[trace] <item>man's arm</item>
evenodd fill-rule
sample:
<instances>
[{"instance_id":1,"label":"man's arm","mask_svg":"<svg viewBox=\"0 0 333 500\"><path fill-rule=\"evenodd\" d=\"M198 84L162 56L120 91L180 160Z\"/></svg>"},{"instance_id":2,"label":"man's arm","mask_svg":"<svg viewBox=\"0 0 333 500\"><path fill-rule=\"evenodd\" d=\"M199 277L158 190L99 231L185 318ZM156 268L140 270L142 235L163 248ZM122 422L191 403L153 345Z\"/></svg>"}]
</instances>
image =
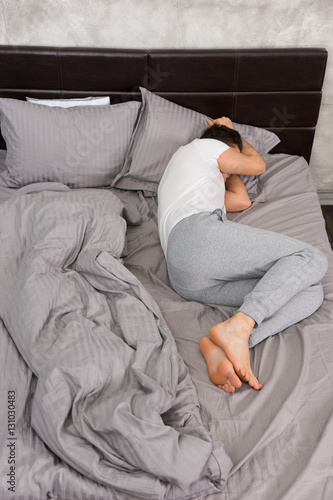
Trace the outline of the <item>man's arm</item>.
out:
<instances>
[{"instance_id":1,"label":"man's arm","mask_svg":"<svg viewBox=\"0 0 333 500\"><path fill-rule=\"evenodd\" d=\"M242 138L242 151L240 151L231 147L228 150L221 154L217 161L221 171L231 174L254 175L258 175L262 173L266 170L265 162L258 152L247 142ZM230 128L234 128L230 119L226 117L222 117L212 121L207 119L207 122L210 126L215 124L228 126Z\"/></svg>"},{"instance_id":2,"label":"man's arm","mask_svg":"<svg viewBox=\"0 0 333 500\"><path fill-rule=\"evenodd\" d=\"M225 189L225 207L227 212L239 212L245 210L251 206L251 201L248 195L248 193L242 181L238 175L230 175L226 182Z\"/></svg>"},{"instance_id":3,"label":"man's arm","mask_svg":"<svg viewBox=\"0 0 333 500\"><path fill-rule=\"evenodd\" d=\"M241 152L231 147L228 150L221 154L217 160L219 168L222 172L226 172L231 174L254 175L259 175L265 171L266 169L265 161L253 147L242 138L243 148Z\"/></svg>"}]
</instances>

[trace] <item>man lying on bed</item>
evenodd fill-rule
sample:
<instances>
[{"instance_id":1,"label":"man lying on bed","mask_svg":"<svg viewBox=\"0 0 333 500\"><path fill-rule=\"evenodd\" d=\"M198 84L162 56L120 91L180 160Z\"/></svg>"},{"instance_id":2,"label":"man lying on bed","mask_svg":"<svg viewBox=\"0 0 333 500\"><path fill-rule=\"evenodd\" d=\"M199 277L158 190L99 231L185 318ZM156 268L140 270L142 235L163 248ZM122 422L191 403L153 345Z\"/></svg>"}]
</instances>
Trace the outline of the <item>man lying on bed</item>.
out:
<instances>
[{"instance_id":1,"label":"man lying on bed","mask_svg":"<svg viewBox=\"0 0 333 500\"><path fill-rule=\"evenodd\" d=\"M237 311L231 318L212 327L209 336L201 339L200 348L207 363L209 375L213 383L227 392L233 392L245 382L255 389L260 390L262 386L251 370L249 349L268 337L279 332L309 316L320 306L323 300L323 293L320 281L327 270L327 259L321 251L298 240L276 233L247 226L227 220L226 213L246 210L251 204L247 191L238 174L249 175L258 175L265 171L265 162L255 149L240 137L227 117L207 121L210 126L201 137L180 148L171 159L160 182L158 193L158 216L160 241L166 257L170 281L175 291L184 298L207 304L216 304L236 307Z\"/></svg>"}]
</instances>

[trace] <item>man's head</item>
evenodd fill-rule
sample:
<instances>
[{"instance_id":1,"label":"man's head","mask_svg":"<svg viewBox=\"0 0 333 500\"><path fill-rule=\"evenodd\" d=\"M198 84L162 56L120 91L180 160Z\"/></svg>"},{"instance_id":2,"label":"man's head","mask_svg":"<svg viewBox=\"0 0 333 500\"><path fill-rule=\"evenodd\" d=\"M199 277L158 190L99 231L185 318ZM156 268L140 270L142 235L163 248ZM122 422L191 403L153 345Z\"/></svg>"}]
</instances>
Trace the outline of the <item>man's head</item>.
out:
<instances>
[{"instance_id":1,"label":"man's head","mask_svg":"<svg viewBox=\"0 0 333 500\"><path fill-rule=\"evenodd\" d=\"M230 147L234 147L237 146L240 152L242 149L242 140L239 132L234 129L228 127L224 125L220 125L214 124L206 129L202 135L200 139L215 139L220 141L226 144Z\"/></svg>"}]
</instances>

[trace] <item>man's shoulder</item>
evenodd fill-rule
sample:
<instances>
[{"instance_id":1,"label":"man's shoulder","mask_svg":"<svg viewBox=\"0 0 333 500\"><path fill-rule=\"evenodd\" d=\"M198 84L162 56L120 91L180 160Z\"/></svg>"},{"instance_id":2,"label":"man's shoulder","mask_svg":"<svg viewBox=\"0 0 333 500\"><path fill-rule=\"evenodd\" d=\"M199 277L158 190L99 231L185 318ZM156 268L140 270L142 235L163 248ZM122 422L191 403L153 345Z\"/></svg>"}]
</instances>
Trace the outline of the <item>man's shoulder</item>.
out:
<instances>
[{"instance_id":1,"label":"man's shoulder","mask_svg":"<svg viewBox=\"0 0 333 500\"><path fill-rule=\"evenodd\" d=\"M229 146L221 141L214 139L205 138L203 139L198 139L197 142L193 141L193 145L204 159L211 164L215 165L217 164L217 160L221 154L228 150Z\"/></svg>"}]
</instances>

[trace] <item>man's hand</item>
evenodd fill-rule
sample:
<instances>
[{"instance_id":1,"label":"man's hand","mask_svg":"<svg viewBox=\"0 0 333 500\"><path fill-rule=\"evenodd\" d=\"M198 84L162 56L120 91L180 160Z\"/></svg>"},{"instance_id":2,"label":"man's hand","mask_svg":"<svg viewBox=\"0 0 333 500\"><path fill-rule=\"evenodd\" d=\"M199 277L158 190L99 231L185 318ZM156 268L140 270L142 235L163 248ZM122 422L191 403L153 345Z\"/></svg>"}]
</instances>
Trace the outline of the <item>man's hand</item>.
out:
<instances>
[{"instance_id":1,"label":"man's hand","mask_svg":"<svg viewBox=\"0 0 333 500\"><path fill-rule=\"evenodd\" d=\"M223 115L223 117L212 120L208 119L206 120L208 125L211 126L215 124L218 125L223 125L229 128L234 129L232 122L228 117L224 117Z\"/></svg>"}]
</instances>

